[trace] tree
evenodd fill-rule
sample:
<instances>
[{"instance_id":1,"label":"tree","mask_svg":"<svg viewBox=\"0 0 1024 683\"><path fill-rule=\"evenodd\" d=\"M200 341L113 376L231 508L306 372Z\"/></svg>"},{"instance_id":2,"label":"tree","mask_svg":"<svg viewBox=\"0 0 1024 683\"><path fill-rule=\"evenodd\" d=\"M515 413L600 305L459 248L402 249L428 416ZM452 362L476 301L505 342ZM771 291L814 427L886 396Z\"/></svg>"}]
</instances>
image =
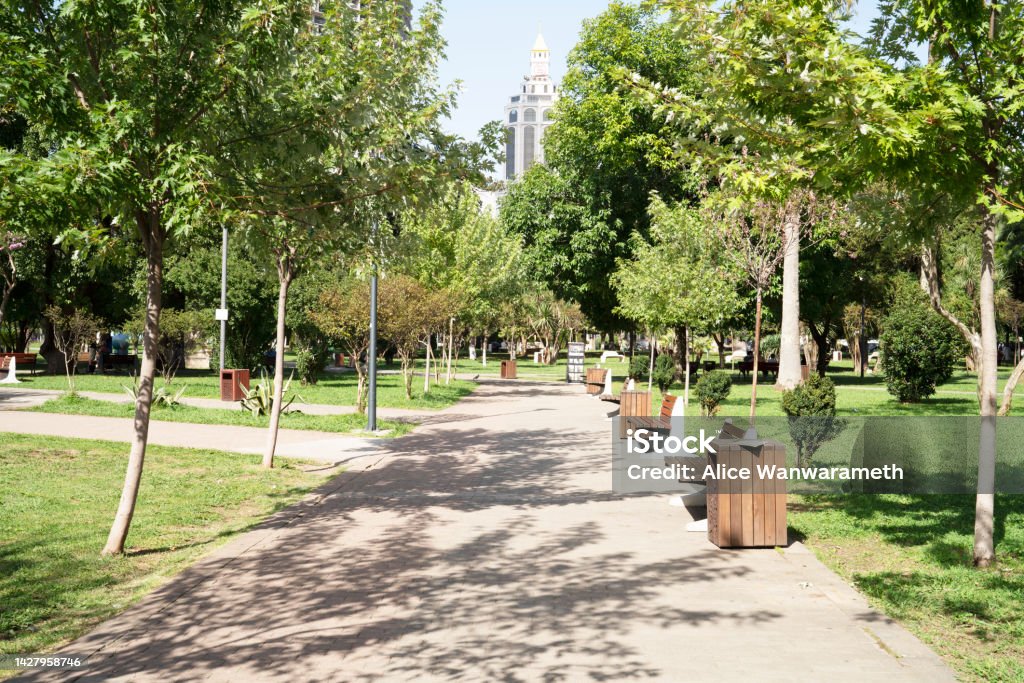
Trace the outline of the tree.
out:
<instances>
[{"instance_id":1,"label":"tree","mask_svg":"<svg viewBox=\"0 0 1024 683\"><path fill-rule=\"evenodd\" d=\"M387 3L367 3L354 10L347 1L321 5L315 30L300 31L291 47L291 64L275 78L264 76L259 89L250 91L250 101L233 113L233 123L221 144L239 146L244 153L222 157L228 164L223 173L231 187L231 204L238 212L238 220L259 252L272 255L278 278L275 390L282 392L288 290L304 268L332 250L379 252L374 228L393 210L415 202L427 202L454 177L476 173L483 146L466 144L441 132L441 122L453 106L455 89L439 90L434 73L443 43L440 33L440 6L430 2L420 9L417 23L407 31L403 15ZM263 466L272 468L282 401L277 395L270 416Z\"/></svg>"},{"instance_id":2,"label":"tree","mask_svg":"<svg viewBox=\"0 0 1024 683\"><path fill-rule=\"evenodd\" d=\"M225 367L255 370L263 366L265 353L273 341L276 327L275 312L277 296L276 270L263 258L253 252L243 237L236 231L229 235L228 260L229 286L227 292L227 302L230 313L226 328ZM164 301L168 306L184 310L207 311L208 320L213 320L215 308L219 307L221 254L220 235L197 235L185 245L181 245L167 260L167 275L165 280ZM315 303L319 290L307 303L307 308ZM211 358L215 368L217 359Z\"/></svg>"},{"instance_id":3,"label":"tree","mask_svg":"<svg viewBox=\"0 0 1024 683\"><path fill-rule=\"evenodd\" d=\"M322 292L317 308L308 312L310 317L326 335L336 341L351 359L357 374L357 390L356 407L358 412L362 414L366 412L366 391L367 377L365 359L369 346L369 318L370 288L367 282L352 277Z\"/></svg>"},{"instance_id":4,"label":"tree","mask_svg":"<svg viewBox=\"0 0 1024 683\"><path fill-rule=\"evenodd\" d=\"M850 192L881 177L899 187L920 205L929 206L945 198L952 206L976 216L975 240L979 253L979 329L975 335L966 325L957 327L981 360L978 377L982 427L979 443L979 467L974 559L979 567L994 562L993 516L994 512L997 354L994 269L999 225L1018 222L1024 214L1024 148L1020 139L1024 111L1007 103L1017 100L1024 86L1019 66L1024 50L1019 38L1024 28L1024 8L1019 3L890 1L883 3L869 43L860 44L839 28L835 4L796 5L788 0L770 0L738 10L731 4L713 7L702 0L675 0L671 4L682 9L692 25L683 26L690 35L713 41L715 49L747 60L762 76L740 80L763 109L787 112L809 132L804 156L816 182L845 185ZM733 20L756 45L756 52L744 52L753 42L706 30L721 15ZM932 306L956 325L938 294L926 243L924 281L932 293ZM933 225L920 221L897 228L918 240L931 234ZM920 64L907 45L928 44L928 63Z\"/></svg>"},{"instance_id":5,"label":"tree","mask_svg":"<svg viewBox=\"0 0 1024 683\"><path fill-rule=\"evenodd\" d=\"M618 87L617 70L630 69L657 81L686 88L692 87L691 55L674 42L672 30L657 10L613 2L603 14L585 22L578 42L567 58L568 65L554 119L544 138L546 166L536 166L510 187L501 205L501 217L510 230L523 236L525 257L533 277L545 283L558 298L579 303L582 313L598 328L609 331L623 328L623 320L613 312L618 301L608 279L618 259L629 258L631 235L635 233L646 239L649 225L647 202L652 191L670 203L694 195L695 183L691 175L664 161L671 158L672 139L663 133L671 127Z\"/></svg>"},{"instance_id":6,"label":"tree","mask_svg":"<svg viewBox=\"0 0 1024 683\"><path fill-rule=\"evenodd\" d=\"M18 262L15 257L15 252L24 247L24 237L9 231L5 234L0 235L0 277L3 281L0 296L0 325L3 324L5 315L11 296L18 281Z\"/></svg>"},{"instance_id":7,"label":"tree","mask_svg":"<svg viewBox=\"0 0 1024 683\"><path fill-rule=\"evenodd\" d=\"M669 206L656 196L651 203L651 245L638 238L635 242L636 255L631 261L621 261L611 279L619 299L618 311L627 318L648 326L677 328L684 340L692 328L707 332L720 330L723 323L734 315L741 305L737 284L741 276L734 260L722 249L721 237L714 224L704 221L700 211L685 205ZM689 373L687 345L682 338L685 383L684 402L688 404Z\"/></svg>"},{"instance_id":8,"label":"tree","mask_svg":"<svg viewBox=\"0 0 1024 683\"><path fill-rule=\"evenodd\" d=\"M746 196L752 202L765 201L787 209L779 213L779 228L784 234L780 363L776 386L789 390L800 382L800 244L820 219L835 177L823 172L823 165L832 161L825 154L829 135L820 131L807 109L809 97L790 61L789 46L765 37L780 32L807 30L811 35L835 29L845 12L845 3L820 3L808 12L784 1L750 7L742 3L717 3L706 0L664 0L659 4L671 10L670 24L676 29L679 50L693 55L691 79L701 86L686 90L649 79L640 73L619 72L621 82L629 83L640 101L646 101L668 124L675 121L678 163L703 169L729 192ZM770 90L772 98L763 97L762 89Z\"/></svg>"},{"instance_id":9,"label":"tree","mask_svg":"<svg viewBox=\"0 0 1024 683\"><path fill-rule=\"evenodd\" d=\"M157 346L158 366L166 385L171 384L176 374L184 365L187 358L199 345L207 340L210 326L208 318L198 311L182 311L166 307L161 314L160 340Z\"/></svg>"},{"instance_id":10,"label":"tree","mask_svg":"<svg viewBox=\"0 0 1024 683\"><path fill-rule=\"evenodd\" d=\"M65 359L63 364L66 372L69 394L76 395L75 381L78 363L78 355L89 343L94 341L96 335L103 325L101 320L86 311L76 309L68 313L63 311L58 306L52 306L44 313L54 328L54 342Z\"/></svg>"},{"instance_id":11,"label":"tree","mask_svg":"<svg viewBox=\"0 0 1024 683\"><path fill-rule=\"evenodd\" d=\"M409 274L430 291L444 290L453 294L447 307L455 318L439 319L437 331L447 338L446 353L449 380L452 375L454 358L461 347L464 335L473 332L481 332L485 335L494 328L501 302L506 298L517 296L523 279L522 252L518 236L509 233L503 224L481 208L480 201L470 183L455 183L439 201L422 211L403 213L400 223L401 232L391 259L393 269Z\"/></svg>"},{"instance_id":12,"label":"tree","mask_svg":"<svg viewBox=\"0 0 1024 683\"><path fill-rule=\"evenodd\" d=\"M762 200L754 203L733 202L722 205L722 196L707 203L705 210L711 222L719 227L728 253L735 261L735 267L745 275L748 284L755 292L755 321L750 412L751 422L755 419L760 355L760 342L764 295L771 284L777 269L787 254L786 240L793 235L790 231L779 231L785 216L794 210L791 204L777 204Z\"/></svg>"},{"instance_id":13,"label":"tree","mask_svg":"<svg viewBox=\"0 0 1024 683\"><path fill-rule=\"evenodd\" d=\"M400 359L404 386L407 399L411 399L415 359L425 330L434 327L438 322L425 319L436 309L436 301L432 301L437 295L430 292L414 278L406 275L399 274L383 278L380 284L380 304L379 321L381 333L390 341Z\"/></svg>"},{"instance_id":14,"label":"tree","mask_svg":"<svg viewBox=\"0 0 1024 683\"><path fill-rule=\"evenodd\" d=\"M147 2L10 5L0 21L0 41L6 46L0 61L0 100L13 101L26 118L49 132L58 151L40 162L40 166L62 181L69 203L90 197L107 208L116 238L128 238L134 229L146 258L146 321L134 433L121 500L103 554L123 553L140 485L148 434L163 288L165 247L170 239L185 239L196 227L210 223L219 203L211 200L213 157L232 153L230 148L213 148L226 109L244 88L256 87L290 64L288 43L309 21L309 3L300 1L271 5L235 0L224 2L194 1L161 4L158 11Z\"/></svg>"},{"instance_id":15,"label":"tree","mask_svg":"<svg viewBox=\"0 0 1024 683\"><path fill-rule=\"evenodd\" d=\"M902 402L907 403L919 402L934 394L936 386L950 380L958 357L962 351L960 340L947 321L930 309L926 301L906 296L897 299L892 309L882 322L881 349L881 363L889 392Z\"/></svg>"}]
</instances>

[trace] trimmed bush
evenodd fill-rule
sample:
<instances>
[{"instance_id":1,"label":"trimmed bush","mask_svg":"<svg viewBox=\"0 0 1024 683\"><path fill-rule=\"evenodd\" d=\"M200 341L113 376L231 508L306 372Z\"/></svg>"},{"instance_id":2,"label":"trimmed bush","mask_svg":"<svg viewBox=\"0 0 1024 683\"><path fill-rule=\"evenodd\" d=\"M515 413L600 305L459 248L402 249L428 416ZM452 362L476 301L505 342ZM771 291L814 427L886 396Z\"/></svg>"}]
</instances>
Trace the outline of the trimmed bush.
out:
<instances>
[{"instance_id":1,"label":"trimmed bush","mask_svg":"<svg viewBox=\"0 0 1024 683\"><path fill-rule=\"evenodd\" d=\"M956 331L947 321L920 302L913 300L897 300L896 304L884 321L880 341L881 365L889 392L902 403L913 403L922 401L935 393L937 385L949 381L956 365L963 357L963 343Z\"/></svg>"},{"instance_id":2,"label":"trimmed bush","mask_svg":"<svg viewBox=\"0 0 1024 683\"><path fill-rule=\"evenodd\" d=\"M797 465L802 466L808 463L820 446L840 433L845 423L836 419L836 392L834 383L831 379L812 374L806 381L789 391L784 391L782 397L782 409L789 418L789 428L790 434L797 447Z\"/></svg>"},{"instance_id":3,"label":"trimmed bush","mask_svg":"<svg viewBox=\"0 0 1024 683\"><path fill-rule=\"evenodd\" d=\"M718 370L703 374L696 384L695 388L698 399L700 403L703 415L708 416L716 415L722 402L727 398L731 391L732 385L731 375L726 371Z\"/></svg>"},{"instance_id":4,"label":"trimmed bush","mask_svg":"<svg viewBox=\"0 0 1024 683\"><path fill-rule=\"evenodd\" d=\"M675 380L676 374L676 369L674 360L670 354L661 354L656 357L654 365L652 380L662 393L665 393Z\"/></svg>"},{"instance_id":5,"label":"trimmed bush","mask_svg":"<svg viewBox=\"0 0 1024 683\"><path fill-rule=\"evenodd\" d=\"M629 372L628 377L634 379L637 383L646 382L648 375L650 361L649 356L645 355L642 356L638 355L632 358L629 365Z\"/></svg>"},{"instance_id":6,"label":"trimmed bush","mask_svg":"<svg viewBox=\"0 0 1024 683\"><path fill-rule=\"evenodd\" d=\"M300 380L301 385L305 386L310 385L315 385L318 380L320 371L326 362L322 356L310 349L301 349L296 352L296 358L295 362L296 372Z\"/></svg>"}]
</instances>

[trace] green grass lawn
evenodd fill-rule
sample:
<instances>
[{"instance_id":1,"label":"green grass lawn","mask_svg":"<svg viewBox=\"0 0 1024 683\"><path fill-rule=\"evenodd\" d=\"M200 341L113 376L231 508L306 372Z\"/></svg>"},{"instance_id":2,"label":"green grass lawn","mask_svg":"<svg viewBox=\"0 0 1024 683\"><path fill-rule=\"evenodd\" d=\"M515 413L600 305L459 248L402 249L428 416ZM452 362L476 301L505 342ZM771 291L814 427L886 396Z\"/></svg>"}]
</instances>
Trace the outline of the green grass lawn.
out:
<instances>
[{"instance_id":1,"label":"green grass lawn","mask_svg":"<svg viewBox=\"0 0 1024 683\"><path fill-rule=\"evenodd\" d=\"M903 415L912 416L935 415L978 415L978 404L975 394L976 376L965 371L956 371L950 381L938 387L935 395L923 402L915 404L902 404L887 392L884 377L868 375L863 379L853 373L849 362L834 363L828 375L836 384L838 414L849 416ZM749 414L752 380L734 373L731 393L718 412L723 416L744 416ZM763 416L782 416L781 400L782 392L775 389L772 379L758 381L757 414ZM700 415L700 408L696 398L695 382L691 382L688 415ZM613 374L613 385L617 394L621 389L626 368L616 372L616 364L610 364ZM998 386L1000 395L1012 369L1006 367L1000 367ZM684 390L683 382L675 382L668 391L680 397ZM653 386L653 404L656 411L661 402L662 393ZM1024 415L1024 401L1019 400L1010 415ZM646 390L646 383L638 384L639 389Z\"/></svg>"},{"instance_id":2,"label":"green grass lawn","mask_svg":"<svg viewBox=\"0 0 1024 683\"><path fill-rule=\"evenodd\" d=\"M339 470L285 460L278 469L266 470L259 466L260 457L208 451L149 446L142 486L125 557L99 557L117 506L124 475L125 450L122 444L83 440L0 434L0 653L36 653L54 649L87 631L90 627L120 611L206 553L273 512L292 503Z\"/></svg>"},{"instance_id":3,"label":"green grass lawn","mask_svg":"<svg viewBox=\"0 0 1024 683\"><path fill-rule=\"evenodd\" d=\"M971 566L974 516L974 496L850 495L846 496L794 497L790 502L789 525L825 563L860 589L873 605L900 621L943 656L966 681L1024 681L1024 496L999 496L996 503L997 566L981 571Z\"/></svg>"},{"instance_id":4,"label":"green grass lawn","mask_svg":"<svg viewBox=\"0 0 1024 683\"><path fill-rule=\"evenodd\" d=\"M438 385L432 384L429 393L423 394L422 378L414 382L412 399L407 399L400 374L378 374L378 407L436 410L450 406L473 391L476 385L472 382L456 380L446 385L443 378ZM355 405L357 379L353 372L340 373L323 373L317 385L300 386L298 380L292 381L291 390L305 402L314 404ZM187 386L184 398L219 398L219 376L212 371L182 371L172 382L172 389ZM132 379L125 375L101 375L79 374L75 381L77 391L105 392L123 394L124 386L132 384ZM68 388L67 379L62 375L19 375L23 383L13 388L63 390ZM257 376L252 379L253 387L261 379ZM9 387L0 387L1 392ZM157 384L163 384L159 378Z\"/></svg>"},{"instance_id":5,"label":"green grass lawn","mask_svg":"<svg viewBox=\"0 0 1024 683\"><path fill-rule=\"evenodd\" d=\"M151 416L153 420L205 424L216 424L258 427L268 427L269 416L255 417L238 407L234 409L216 409L180 404L172 407L160 405L154 406ZM39 412L128 418L134 416L134 404L92 399L80 396L62 395L28 411ZM366 417L360 414L330 415L316 415L293 412L281 415L280 428L345 433L357 432L366 428ZM415 426L411 423L393 420L378 420L378 429L389 430L388 437L405 435ZM294 409L301 410L301 404L292 404Z\"/></svg>"}]
</instances>

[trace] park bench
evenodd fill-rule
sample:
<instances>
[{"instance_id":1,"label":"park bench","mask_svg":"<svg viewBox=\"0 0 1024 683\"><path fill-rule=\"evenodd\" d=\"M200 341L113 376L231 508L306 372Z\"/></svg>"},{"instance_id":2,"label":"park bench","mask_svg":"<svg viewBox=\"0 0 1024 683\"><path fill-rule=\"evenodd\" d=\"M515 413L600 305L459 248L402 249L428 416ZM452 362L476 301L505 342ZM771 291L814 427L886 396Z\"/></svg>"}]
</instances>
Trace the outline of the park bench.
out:
<instances>
[{"instance_id":1,"label":"park bench","mask_svg":"<svg viewBox=\"0 0 1024 683\"><path fill-rule=\"evenodd\" d=\"M644 429L653 432L668 433L671 429L671 418L682 416L682 405L674 395L666 395L663 399L658 416L635 416L625 417L625 429ZM679 412L675 412L678 406Z\"/></svg>"},{"instance_id":2,"label":"park bench","mask_svg":"<svg viewBox=\"0 0 1024 683\"><path fill-rule=\"evenodd\" d=\"M598 368L587 368L585 372L585 380L586 390L588 395L599 396L605 387L606 383L606 377L610 371L606 369Z\"/></svg>"},{"instance_id":3,"label":"park bench","mask_svg":"<svg viewBox=\"0 0 1024 683\"><path fill-rule=\"evenodd\" d=\"M129 374L137 367L136 363L138 356L135 354L111 354L104 357L104 366L101 371L105 372L108 370L114 371L120 368L126 370ZM78 364L89 364L94 362L94 358L91 353L82 352L76 355ZM19 359L17 364L21 365L21 360ZM98 357L96 357L95 362L98 362Z\"/></svg>"},{"instance_id":4,"label":"park bench","mask_svg":"<svg viewBox=\"0 0 1024 683\"><path fill-rule=\"evenodd\" d=\"M617 352L613 351L603 351L599 362L603 364L610 358L614 358L621 361L625 361L625 356Z\"/></svg>"},{"instance_id":5,"label":"park bench","mask_svg":"<svg viewBox=\"0 0 1024 683\"><path fill-rule=\"evenodd\" d=\"M758 369L762 376L766 378L770 375L777 378L779 370L779 361L775 360L759 359L758 364ZM747 377L753 370L753 359L747 359L740 362L737 366L742 376Z\"/></svg>"},{"instance_id":6,"label":"park bench","mask_svg":"<svg viewBox=\"0 0 1024 683\"><path fill-rule=\"evenodd\" d=\"M666 466L679 465L688 465L694 468L693 471L699 473L703 472L708 463L707 457L703 455L671 454L664 456L664 462ZM719 434L718 439L741 439L745 434L744 430L734 425L730 420L725 420ZM679 483L690 484L707 484L702 475L692 479L680 479Z\"/></svg>"},{"instance_id":7,"label":"park bench","mask_svg":"<svg viewBox=\"0 0 1024 683\"><path fill-rule=\"evenodd\" d=\"M30 369L33 376L37 366L37 353L22 353L2 352L0 355L0 370L8 370L12 357L15 361L16 367L20 370L26 368Z\"/></svg>"}]
</instances>

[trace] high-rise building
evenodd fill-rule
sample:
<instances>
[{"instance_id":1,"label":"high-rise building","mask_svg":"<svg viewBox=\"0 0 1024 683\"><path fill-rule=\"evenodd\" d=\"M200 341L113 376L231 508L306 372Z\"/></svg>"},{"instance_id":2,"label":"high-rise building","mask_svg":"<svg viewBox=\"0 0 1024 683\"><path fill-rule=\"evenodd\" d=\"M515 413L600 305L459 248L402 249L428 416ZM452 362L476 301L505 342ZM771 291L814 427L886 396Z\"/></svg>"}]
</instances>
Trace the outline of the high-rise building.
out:
<instances>
[{"instance_id":1,"label":"high-rise building","mask_svg":"<svg viewBox=\"0 0 1024 683\"><path fill-rule=\"evenodd\" d=\"M550 78L550 52L542 35L538 33L530 57L531 72L523 78L519 93L510 97L505 107L506 143L506 158L504 179L510 181L520 176L536 162L543 162L542 138L551 121L552 109L558 97L557 85Z\"/></svg>"}]
</instances>

